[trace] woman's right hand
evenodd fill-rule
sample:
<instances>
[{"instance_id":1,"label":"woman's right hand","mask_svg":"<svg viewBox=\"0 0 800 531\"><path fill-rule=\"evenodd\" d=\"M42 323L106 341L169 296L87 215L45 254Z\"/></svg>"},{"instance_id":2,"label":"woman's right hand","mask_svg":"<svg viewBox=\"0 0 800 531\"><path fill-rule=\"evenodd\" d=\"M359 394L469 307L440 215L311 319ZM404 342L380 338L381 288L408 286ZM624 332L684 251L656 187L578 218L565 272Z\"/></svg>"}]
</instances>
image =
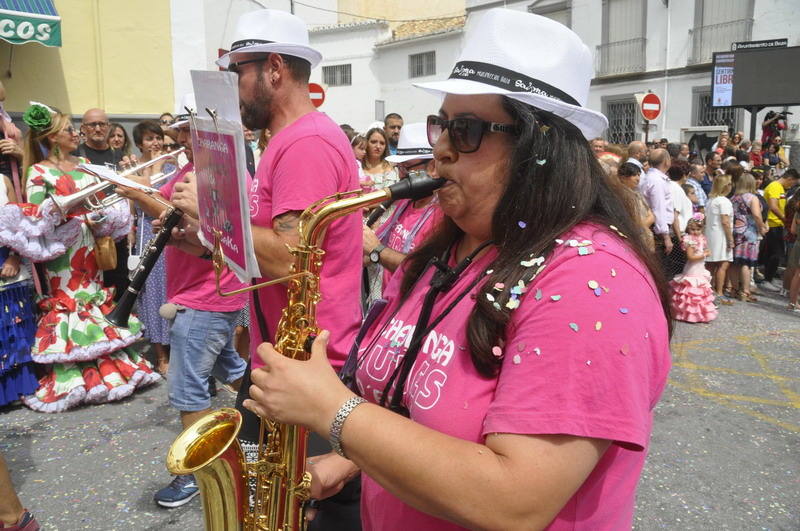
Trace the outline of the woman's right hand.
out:
<instances>
[{"instance_id":1,"label":"woman's right hand","mask_svg":"<svg viewBox=\"0 0 800 531\"><path fill-rule=\"evenodd\" d=\"M20 268L20 260L19 256L15 255L10 255L5 261L2 266L0 270L0 277L5 278L12 278L19 274Z\"/></svg>"}]
</instances>

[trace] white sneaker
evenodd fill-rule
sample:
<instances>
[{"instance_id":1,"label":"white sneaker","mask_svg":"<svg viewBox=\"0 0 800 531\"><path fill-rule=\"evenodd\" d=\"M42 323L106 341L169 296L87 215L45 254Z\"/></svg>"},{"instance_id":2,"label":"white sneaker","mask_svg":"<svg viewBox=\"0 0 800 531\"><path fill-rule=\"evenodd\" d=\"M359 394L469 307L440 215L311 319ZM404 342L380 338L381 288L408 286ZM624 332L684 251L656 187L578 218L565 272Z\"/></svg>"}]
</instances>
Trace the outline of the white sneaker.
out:
<instances>
[{"instance_id":1,"label":"white sneaker","mask_svg":"<svg viewBox=\"0 0 800 531\"><path fill-rule=\"evenodd\" d=\"M776 293L774 292L779 292L781 288L773 283L771 282L764 282L759 285L759 289L762 289L771 292Z\"/></svg>"},{"instance_id":2,"label":"white sneaker","mask_svg":"<svg viewBox=\"0 0 800 531\"><path fill-rule=\"evenodd\" d=\"M784 289L786 288L781 287L779 293L780 296L787 296L788 294L788 290Z\"/></svg>"}]
</instances>

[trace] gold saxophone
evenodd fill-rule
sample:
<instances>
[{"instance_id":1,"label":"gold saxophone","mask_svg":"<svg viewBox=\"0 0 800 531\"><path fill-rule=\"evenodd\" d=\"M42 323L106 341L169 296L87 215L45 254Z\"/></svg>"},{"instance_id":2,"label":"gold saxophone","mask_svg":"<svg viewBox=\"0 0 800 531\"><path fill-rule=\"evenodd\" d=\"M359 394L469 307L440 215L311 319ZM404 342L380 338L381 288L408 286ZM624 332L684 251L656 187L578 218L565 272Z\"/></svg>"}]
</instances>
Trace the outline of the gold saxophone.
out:
<instances>
[{"instance_id":1,"label":"gold saxophone","mask_svg":"<svg viewBox=\"0 0 800 531\"><path fill-rule=\"evenodd\" d=\"M167 468L173 474L194 474L201 492L206 530L211 531L255 530L264 531L297 531L305 529L303 506L310 494L311 475L305 469L308 432L304 427L261 419L257 461L246 463L237 437L242 421L241 414L233 408L224 408L207 414L180 434L170 447L167 458ZM375 205L387 199L417 199L427 196L442 184L444 180L418 176L406 178L388 188L368 193L357 191L335 194L313 204L302 213L299 223L299 245L289 248L294 260L291 275L227 294L235 293L282 282L288 282L288 306L283 309L275 337L275 350L293 359L308 360L312 341L319 331L316 322L316 306L321 297L319 283L324 251L320 248L327 228L334 220L361 209ZM255 480L255 494L252 509L249 500L251 478Z\"/></svg>"}]
</instances>

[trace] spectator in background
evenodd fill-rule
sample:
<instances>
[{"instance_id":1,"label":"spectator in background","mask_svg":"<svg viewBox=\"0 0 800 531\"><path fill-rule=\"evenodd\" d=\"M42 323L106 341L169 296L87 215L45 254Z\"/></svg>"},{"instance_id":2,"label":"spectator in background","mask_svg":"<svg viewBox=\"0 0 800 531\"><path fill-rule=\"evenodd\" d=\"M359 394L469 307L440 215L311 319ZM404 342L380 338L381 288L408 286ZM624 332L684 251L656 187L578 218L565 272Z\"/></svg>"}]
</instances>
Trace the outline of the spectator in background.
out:
<instances>
[{"instance_id":1,"label":"spectator in background","mask_svg":"<svg viewBox=\"0 0 800 531\"><path fill-rule=\"evenodd\" d=\"M677 158L689 161L689 158L691 153L689 145L686 143L681 143L680 146L679 153Z\"/></svg>"},{"instance_id":2,"label":"spectator in background","mask_svg":"<svg viewBox=\"0 0 800 531\"><path fill-rule=\"evenodd\" d=\"M674 212L672 231L673 249L669 256L668 279L682 271L686 262L686 252L681 243L688 222L694 212L692 203L683 190L682 186L685 182L690 170L689 162L674 159L666 172L670 180L668 184Z\"/></svg>"},{"instance_id":3,"label":"spectator in background","mask_svg":"<svg viewBox=\"0 0 800 531\"><path fill-rule=\"evenodd\" d=\"M697 198L696 207L697 211L703 212L707 201L707 195L702 185L705 167L701 164L690 164L690 171L686 183L694 189Z\"/></svg>"},{"instance_id":4,"label":"spectator in background","mask_svg":"<svg viewBox=\"0 0 800 531\"><path fill-rule=\"evenodd\" d=\"M777 166L778 170L783 170L789 166L789 161L786 153L784 147L781 136L774 136L772 143L775 147L775 151L779 159Z\"/></svg>"},{"instance_id":5,"label":"spectator in background","mask_svg":"<svg viewBox=\"0 0 800 531\"><path fill-rule=\"evenodd\" d=\"M159 122L162 129L166 131L174 122L174 116L168 112L164 112L159 118Z\"/></svg>"},{"instance_id":6,"label":"spectator in background","mask_svg":"<svg viewBox=\"0 0 800 531\"><path fill-rule=\"evenodd\" d=\"M681 144L677 143L668 143L666 147L668 153L673 161L679 158L680 154Z\"/></svg>"},{"instance_id":7,"label":"spectator in background","mask_svg":"<svg viewBox=\"0 0 800 531\"><path fill-rule=\"evenodd\" d=\"M131 143L127 133L123 126L118 123L111 123L109 130L108 144L113 149L121 152L123 157L129 157L131 154Z\"/></svg>"},{"instance_id":8,"label":"spectator in background","mask_svg":"<svg viewBox=\"0 0 800 531\"><path fill-rule=\"evenodd\" d=\"M617 171L617 176L624 188L622 189L630 194L630 201L634 205L637 216L637 223L641 228L641 234L648 249L651 251L655 251L655 246L653 234L651 227L655 221L655 217L652 210L647 203L638 188L642 172L640 167L630 162L626 162L621 164Z\"/></svg>"},{"instance_id":9,"label":"spectator in background","mask_svg":"<svg viewBox=\"0 0 800 531\"><path fill-rule=\"evenodd\" d=\"M723 138L725 139L727 144L727 142L729 138L729 133L726 131L722 131L718 136L718 138L716 142L712 145L711 149L712 151L716 151L719 146L719 144Z\"/></svg>"},{"instance_id":10,"label":"spectator in background","mask_svg":"<svg viewBox=\"0 0 800 531\"><path fill-rule=\"evenodd\" d=\"M22 138L21 132L13 123L10 117L4 108L4 103L6 96L4 85L0 81L0 174L8 176L12 183L12 187L20 202L23 200L23 193L21 179L20 164L23 158L23 151L21 142Z\"/></svg>"},{"instance_id":11,"label":"spectator in background","mask_svg":"<svg viewBox=\"0 0 800 531\"><path fill-rule=\"evenodd\" d=\"M366 135L366 153L362 163L363 170L372 182L372 186L379 188L385 187L395 183L398 179L397 171L385 158L390 155L389 142L385 130L376 127L369 130Z\"/></svg>"},{"instance_id":12,"label":"spectator in background","mask_svg":"<svg viewBox=\"0 0 800 531\"><path fill-rule=\"evenodd\" d=\"M769 229L762 219L761 205L756 195L756 182L751 173L745 173L739 177L731 202L733 209L733 236L734 240L733 261L730 277L734 293L741 301L754 302L758 299L751 295L750 285L750 270L758 265L759 240Z\"/></svg>"},{"instance_id":13,"label":"spectator in background","mask_svg":"<svg viewBox=\"0 0 800 531\"><path fill-rule=\"evenodd\" d=\"M606 151L606 141L602 137L598 137L591 140L590 144L593 152L594 152L595 156L599 158L601 154Z\"/></svg>"},{"instance_id":14,"label":"spectator in background","mask_svg":"<svg viewBox=\"0 0 800 531\"><path fill-rule=\"evenodd\" d=\"M769 144L767 147L766 152L762 154L762 158L763 164L775 168L777 168L780 162L780 158L779 158L775 144Z\"/></svg>"},{"instance_id":15,"label":"spectator in background","mask_svg":"<svg viewBox=\"0 0 800 531\"><path fill-rule=\"evenodd\" d=\"M718 141L714 150L717 153L721 155L725 155L725 151L728 146L728 142L729 140L727 136L721 136Z\"/></svg>"},{"instance_id":16,"label":"spectator in background","mask_svg":"<svg viewBox=\"0 0 800 531\"><path fill-rule=\"evenodd\" d=\"M713 151L709 151L705 157L705 166L704 173L700 182L703 190L708 197L711 191L713 181L715 176L721 173L720 167L722 159L719 154ZM708 221L705 226L708 227Z\"/></svg>"},{"instance_id":17,"label":"spectator in background","mask_svg":"<svg viewBox=\"0 0 800 531\"><path fill-rule=\"evenodd\" d=\"M752 147L749 154L749 161L753 167L762 166L763 164L762 143L758 141L752 142Z\"/></svg>"},{"instance_id":18,"label":"spectator in background","mask_svg":"<svg viewBox=\"0 0 800 531\"><path fill-rule=\"evenodd\" d=\"M657 250L660 250L662 262L666 268L669 264L667 260L673 249L673 242L671 238L671 229L674 219L674 210L669 185L669 179L665 173L671 164L669 154L662 148L651 150L648 161L650 168L643 176L639 184L639 190L652 210L655 216L654 230L656 237L655 245Z\"/></svg>"},{"instance_id":19,"label":"spectator in background","mask_svg":"<svg viewBox=\"0 0 800 531\"><path fill-rule=\"evenodd\" d=\"M739 131L733 135L733 136L729 142L730 147L731 146L736 150L742 149L740 147L742 141L744 137L743 132Z\"/></svg>"},{"instance_id":20,"label":"spectator in background","mask_svg":"<svg viewBox=\"0 0 800 531\"><path fill-rule=\"evenodd\" d=\"M766 114L762 124L762 134L761 141L762 145L767 145L773 141L773 138L780 135L782 131L786 129L786 112L777 113L774 111L770 111Z\"/></svg>"},{"instance_id":21,"label":"spectator in background","mask_svg":"<svg viewBox=\"0 0 800 531\"><path fill-rule=\"evenodd\" d=\"M648 149L644 142L638 141L633 141L628 146L628 157L627 161L636 165L643 171L645 170L644 165L648 158Z\"/></svg>"},{"instance_id":22,"label":"spectator in background","mask_svg":"<svg viewBox=\"0 0 800 531\"><path fill-rule=\"evenodd\" d=\"M733 259L733 253L734 243L732 229L733 208L730 200L726 197L731 189L731 179L729 175L719 175L714 180L706 211L706 221L705 234L708 244L710 255L706 260L707 265L712 275L712 282L717 298L717 302L726 305L730 305L734 302L728 297L724 295L724 285L728 268Z\"/></svg>"},{"instance_id":23,"label":"spectator in background","mask_svg":"<svg viewBox=\"0 0 800 531\"><path fill-rule=\"evenodd\" d=\"M764 190L764 196L767 201L769 212L767 221L769 229L764 238L764 272L765 282L761 285L769 291L778 292L783 288L782 280L776 277L778 267L784 252L784 238L786 191L798 183L800 176L795 168L790 168L779 178L770 183Z\"/></svg>"},{"instance_id":24,"label":"spectator in background","mask_svg":"<svg viewBox=\"0 0 800 531\"><path fill-rule=\"evenodd\" d=\"M162 131L164 132L163 145L163 151L166 153L172 152L180 147L177 141L177 135L174 129L169 129L164 131L162 127Z\"/></svg>"},{"instance_id":25,"label":"spectator in background","mask_svg":"<svg viewBox=\"0 0 800 531\"><path fill-rule=\"evenodd\" d=\"M340 124L340 127L350 141L352 141L353 137L357 135L357 133L353 127L351 125L347 124Z\"/></svg>"},{"instance_id":26,"label":"spectator in background","mask_svg":"<svg viewBox=\"0 0 800 531\"><path fill-rule=\"evenodd\" d=\"M388 113L384 120L384 129L387 140L389 153L387 154L396 155L399 138L403 123L403 119L398 113ZM366 138L370 138L368 134Z\"/></svg>"}]
</instances>

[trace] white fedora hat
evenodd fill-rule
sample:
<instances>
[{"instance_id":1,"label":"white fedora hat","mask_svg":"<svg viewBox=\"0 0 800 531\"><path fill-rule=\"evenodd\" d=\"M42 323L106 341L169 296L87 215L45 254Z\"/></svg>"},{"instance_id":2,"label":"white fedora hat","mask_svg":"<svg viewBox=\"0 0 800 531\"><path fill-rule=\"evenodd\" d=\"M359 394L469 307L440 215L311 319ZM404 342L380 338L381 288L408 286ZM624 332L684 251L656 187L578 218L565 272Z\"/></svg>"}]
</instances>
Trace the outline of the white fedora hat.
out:
<instances>
[{"instance_id":1,"label":"white fedora hat","mask_svg":"<svg viewBox=\"0 0 800 531\"><path fill-rule=\"evenodd\" d=\"M416 86L433 93L466 95L493 94L504 95L557 115L576 125L587 139L599 136L609 123L602 113L585 108L593 72L593 61L591 52L575 33L563 25L545 17L510 9L496 8L471 17L467 25L464 47L448 80L438 82L416 83Z\"/></svg>"},{"instance_id":2,"label":"white fedora hat","mask_svg":"<svg viewBox=\"0 0 800 531\"><path fill-rule=\"evenodd\" d=\"M194 92L190 93L187 93L182 97L180 105L176 112L175 121L168 127L172 129L177 129L188 123L190 117L189 112L196 113L196 102Z\"/></svg>"},{"instance_id":3,"label":"white fedora hat","mask_svg":"<svg viewBox=\"0 0 800 531\"><path fill-rule=\"evenodd\" d=\"M428 141L426 123L412 123L403 126L400 132L396 154L386 157L387 161L395 164L417 159L433 159L433 150Z\"/></svg>"},{"instance_id":4,"label":"white fedora hat","mask_svg":"<svg viewBox=\"0 0 800 531\"><path fill-rule=\"evenodd\" d=\"M234 56L244 53L276 53L289 55L307 60L313 69L322 59L321 53L309 46L308 30L305 22L297 16L283 11L271 9L263 9L244 14L238 19L233 42L229 53L224 55L217 60L216 64L223 68L227 68Z\"/></svg>"}]
</instances>

